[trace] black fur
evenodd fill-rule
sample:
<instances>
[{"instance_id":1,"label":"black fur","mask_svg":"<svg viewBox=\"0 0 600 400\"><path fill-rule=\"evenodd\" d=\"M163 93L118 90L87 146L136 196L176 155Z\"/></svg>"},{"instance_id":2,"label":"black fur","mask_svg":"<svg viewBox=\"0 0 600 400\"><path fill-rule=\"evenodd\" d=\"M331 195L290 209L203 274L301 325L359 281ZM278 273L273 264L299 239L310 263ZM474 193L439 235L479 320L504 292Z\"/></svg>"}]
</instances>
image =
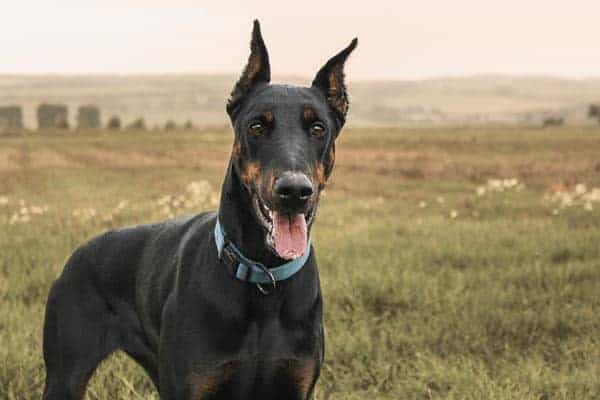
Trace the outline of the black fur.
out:
<instances>
[{"instance_id":1,"label":"black fur","mask_svg":"<svg viewBox=\"0 0 600 400\"><path fill-rule=\"evenodd\" d=\"M254 284L240 281L228 274L218 257L213 234L217 214L213 212L164 222L111 231L92 239L75 251L49 293L44 326L44 358L47 370L44 400L82 399L89 379L100 362L115 350L123 350L146 370L163 399L311 399L324 355L322 301L314 249L303 269L289 279L280 282L271 294L263 295ZM218 217L228 236L247 257L273 267L284 262L266 242L267 228L261 223L252 204L258 199L266 206L275 210L287 210L285 197L273 195L273 183L290 173L305 175L315 188L314 193L298 209L308 215L316 210L319 194L333 166L333 142L344 122L337 107L347 101L342 70L344 61L356 43L330 61L319 73L312 88L270 85L268 55L258 25L255 21L249 63L235 87L227 107L235 132L234 148L223 185ZM335 88L328 87L328 81L341 83ZM315 124L325 127L324 134Z\"/></svg>"}]
</instances>

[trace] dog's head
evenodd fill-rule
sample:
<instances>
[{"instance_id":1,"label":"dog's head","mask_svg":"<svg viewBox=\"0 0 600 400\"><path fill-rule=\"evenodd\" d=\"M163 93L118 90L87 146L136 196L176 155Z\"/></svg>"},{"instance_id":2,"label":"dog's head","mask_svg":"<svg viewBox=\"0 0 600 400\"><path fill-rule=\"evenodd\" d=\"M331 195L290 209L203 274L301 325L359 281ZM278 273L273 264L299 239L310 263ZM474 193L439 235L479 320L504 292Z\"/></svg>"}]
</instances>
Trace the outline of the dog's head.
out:
<instances>
[{"instance_id":1,"label":"dog's head","mask_svg":"<svg viewBox=\"0 0 600 400\"><path fill-rule=\"evenodd\" d=\"M265 231L267 244L282 259L295 259L303 254L316 211L320 195L333 169L335 158L335 140L344 124L349 104L344 79L344 63L357 44L357 39L353 40L349 46L333 57L320 69L310 87L302 87L270 84L270 69L268 53L261 34L259 22L255 20L251 43L251 53L247 64L228 101L227 108L235 133L235 138L232 157L234 169L252 200L251 211Z\"/></svg>"}]
</instances>

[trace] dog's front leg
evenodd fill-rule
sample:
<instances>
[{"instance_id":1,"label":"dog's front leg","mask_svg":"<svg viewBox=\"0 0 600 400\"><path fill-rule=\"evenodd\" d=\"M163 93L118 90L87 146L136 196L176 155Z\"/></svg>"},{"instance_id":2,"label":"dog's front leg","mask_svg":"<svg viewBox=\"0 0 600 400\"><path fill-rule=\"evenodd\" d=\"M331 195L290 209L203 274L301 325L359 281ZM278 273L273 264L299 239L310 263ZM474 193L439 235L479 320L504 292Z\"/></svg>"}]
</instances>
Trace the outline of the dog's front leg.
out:
<instances>
[{"instance_id":1,"label":"dog's front leg","mask_svg":"<svg viewBox=\"0 0 600 400\"><path fill-rule=\"evenodd\" d=\"M176 317L175 296L173 292L168 298L163 309L160 339L159 358L159 390L161 400L171 400L184 399L185 387L177 383L178 370L182 367L178 366L177 353Z\"/></svg>"}]
</instances>

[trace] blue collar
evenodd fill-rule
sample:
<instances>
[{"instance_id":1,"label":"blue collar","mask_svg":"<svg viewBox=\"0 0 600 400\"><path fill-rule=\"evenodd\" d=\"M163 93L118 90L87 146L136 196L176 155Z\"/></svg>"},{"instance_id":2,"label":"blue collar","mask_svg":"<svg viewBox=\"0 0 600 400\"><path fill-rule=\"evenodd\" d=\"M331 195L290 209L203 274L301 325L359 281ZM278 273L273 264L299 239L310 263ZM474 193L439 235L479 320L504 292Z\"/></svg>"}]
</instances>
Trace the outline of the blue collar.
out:
<instances>
[{"instance_id":1,"label":"blue collar","mask_svg":"<svg viewBox=\"0 0 600 400\"><path fill-rule=\"evenodd\" d=\"M262 284L272 283L274 285L276 281L281 281L289 278L302 269L309 257L311 252L311 242L309 237L306 248L302 256L277 267L271 268L267 268L261 263L247 259L231 241L227 239L217 219L214 231L215 242L218 254L220 260L223 260L232 267L231 273L238 279L247 282ZM227 256L226 260L223 256Z\"/></svg>"}]
</instances>

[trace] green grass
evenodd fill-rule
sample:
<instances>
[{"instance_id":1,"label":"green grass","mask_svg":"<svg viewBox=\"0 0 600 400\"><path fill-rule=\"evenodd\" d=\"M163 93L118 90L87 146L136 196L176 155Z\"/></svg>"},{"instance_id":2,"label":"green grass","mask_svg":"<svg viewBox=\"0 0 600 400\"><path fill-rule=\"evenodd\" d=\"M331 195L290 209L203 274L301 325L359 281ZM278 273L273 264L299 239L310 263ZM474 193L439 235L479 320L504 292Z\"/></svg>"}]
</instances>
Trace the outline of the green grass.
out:
<instances>
[{"instance_id":1,"label":"green grass","mask_svg":"<svg viewBox=\"0 0 600 400\"><path fill-rule=\"evenodd\" d=\"M317 399L600 399L600 202L592 203L593 211L584 210L583 201L567 208L543 199L549 191L572 191L577 182L600 188L600 129L565 128L545 130L506 128L473 129L398 130L394 129L348 130L340 138L336 171L323 199L314 234L325 299L326 361L317 389ZM75 134L33 135L0 139L0 197L7 196L8 204L0 205L0 399L39 399L44 379L41 342L44 303L49 286L74 248L90 237L112 227L162 219L166 216L214 207L231 145L230 133L199 133ZM102 364L90 383L87 399L115 399L158 398L144 372L121 353ZM480 197L475 191L490 178L514 178L526 184L521 190L489 191ZM157 202L162 196L182 194L196 204L188 208L171 206L167 213ZM193 197L185 190L190 181L208 181L207 194ZM32 214L31 206L49 207L40 215ZM91 207L96 215L86 217Z\"/></svg>"}]
</instances>

